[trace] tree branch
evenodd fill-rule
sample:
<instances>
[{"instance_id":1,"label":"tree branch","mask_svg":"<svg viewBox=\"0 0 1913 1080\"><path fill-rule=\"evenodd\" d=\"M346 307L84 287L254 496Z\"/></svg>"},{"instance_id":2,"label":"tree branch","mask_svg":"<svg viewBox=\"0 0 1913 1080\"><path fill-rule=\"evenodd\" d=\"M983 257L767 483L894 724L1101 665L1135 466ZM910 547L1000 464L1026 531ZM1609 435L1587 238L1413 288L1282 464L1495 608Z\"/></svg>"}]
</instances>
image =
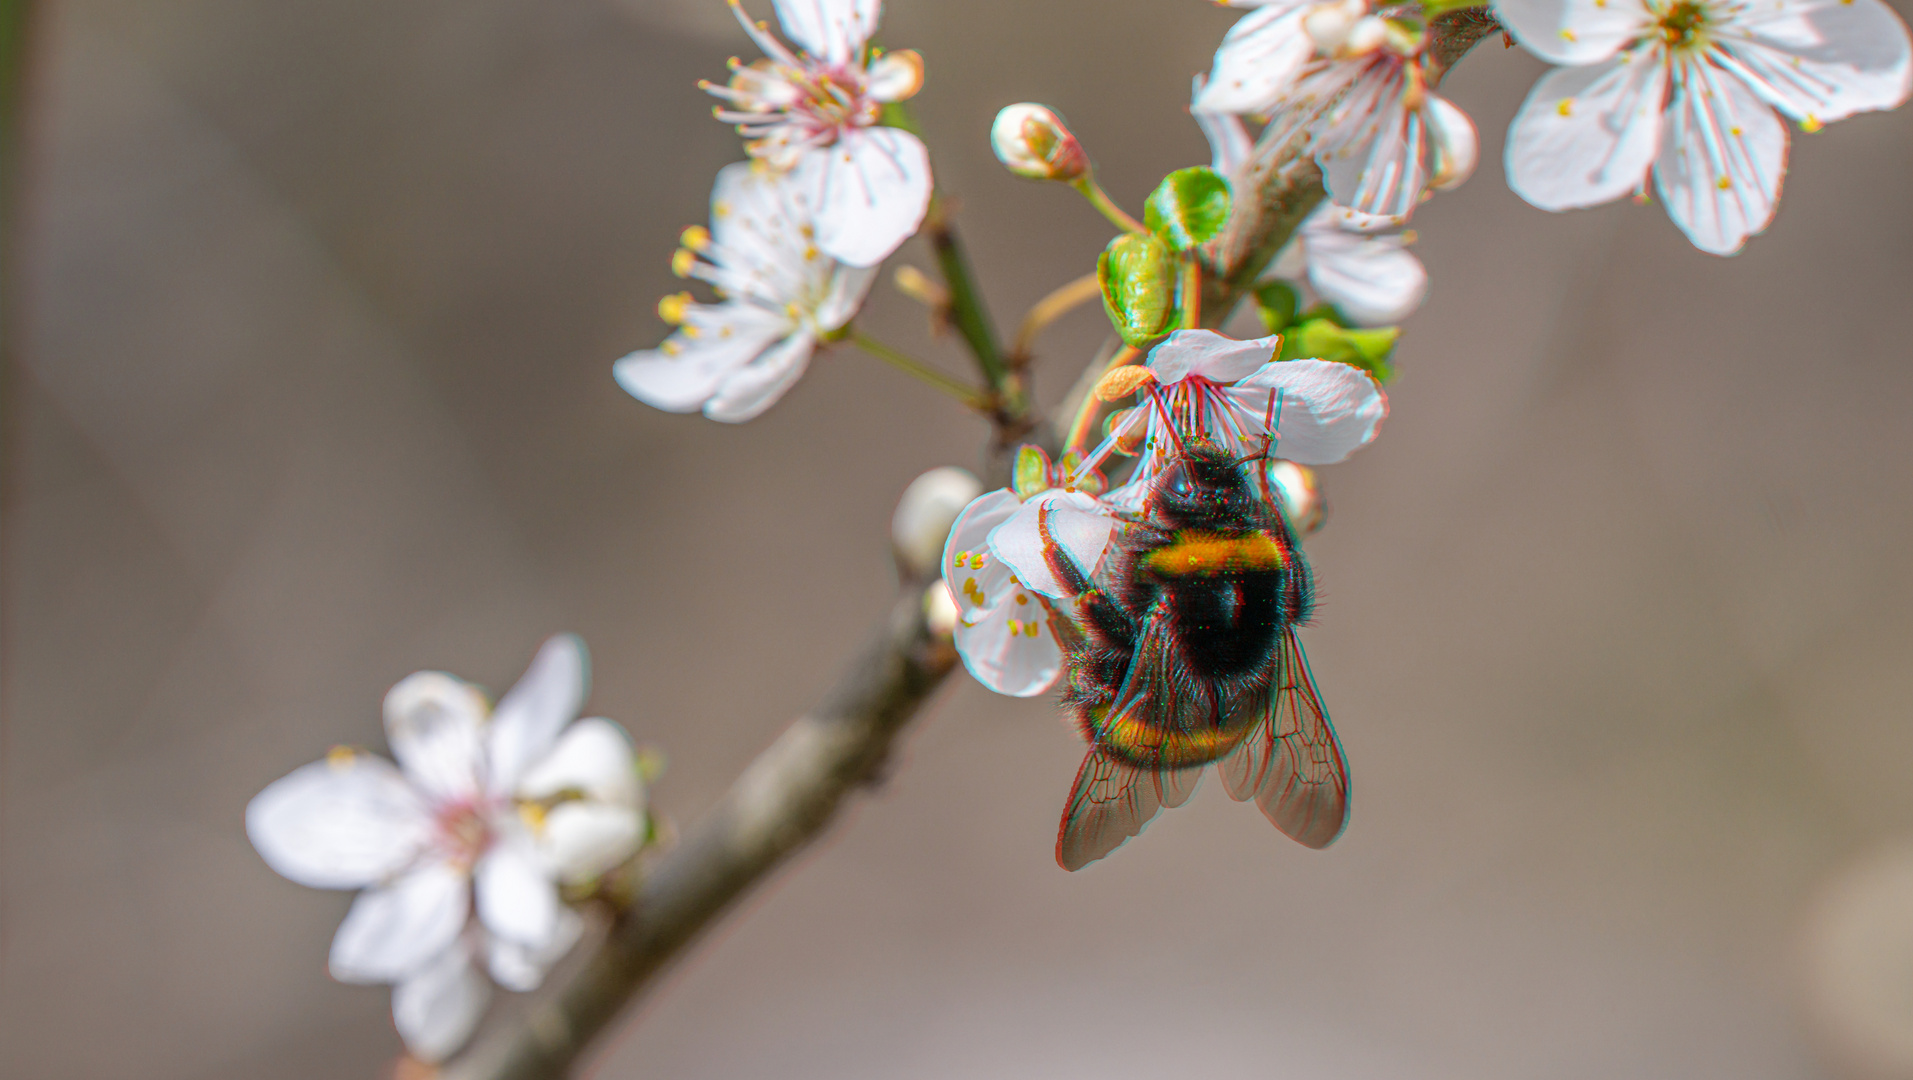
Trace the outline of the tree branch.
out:
<instances>
[{"instance_id":1,"label":"tree branch","mask_svg":"<svg viewBox=\"0 0 1913 1080\"><path fill-rule=\"evenodd\" d=\"M921 579L906 586L866 648L816 710L795 722L745 770L724 797L644 877L635 900L586 965L518 1022L495 1031L441 1073L445 1080L545 1080L566 1075L590 1041L645 991L700 934L786 858L818 836L834 818L848 794L878 781L894 740L957 663L953 647L924 624L924 583Z\"/></svg>"}]
</instances>

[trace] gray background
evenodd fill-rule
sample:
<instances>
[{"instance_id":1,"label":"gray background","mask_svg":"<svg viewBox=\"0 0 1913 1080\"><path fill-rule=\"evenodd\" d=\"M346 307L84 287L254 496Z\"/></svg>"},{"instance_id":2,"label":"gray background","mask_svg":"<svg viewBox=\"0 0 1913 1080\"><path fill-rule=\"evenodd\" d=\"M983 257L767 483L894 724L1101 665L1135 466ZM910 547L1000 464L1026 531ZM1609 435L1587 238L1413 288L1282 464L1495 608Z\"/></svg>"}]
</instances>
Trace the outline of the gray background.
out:
<instances>
[{"instance_id":1,"label":"gray background","mask_svg":"<svg viewBox=\"0 0 1913 1080\"><path fill-rule=\"evenodd\" d=\"M1354 824L1330 853L1305 852L1212 786L1104 864L1067 876L1050 861L1057 813L1082 749L1048 702L1000 699L957 677L909 739L892 782L706 943L598 1059L604 1078L1346 1078L1817 1077L1860 1071L1866 1007L1913 1033L1913 884L1862 872L1913 827L1913 568L1911 331L1913 112L1862 117L1801 137L1778 221L1736 260L1695 253L1655 206L1544 215L1507 192L1498 161L1504 130L1540 64L1490 41L1448 83L1483 131L1483 169L1416 218L1433 291L1409 327L1383 438L1326 477L1336 513L1311 546L1324 598L1305 643L1355 769ZM768 416L740 428L649 411L615 388L609 361L664 334L654 314L677 229L703 219L710 177L740 151L694 84L749 47L718 0L72 0L42 20L20 504L10 512L14 636L4 768L0 1069L7 1077L279 1078L375 1076L397 1051L385 990L332 984L322 962L348 898L279 880L248 848L240 813L254 791L338 741L380 745L378 699L405 672L436 666L503 689L550 631L579 630L595 652L593 707L669 755L657 810L688 821L826 684L890 594L885 528L897 492L925 467L975 462L983 426L867 356L835 350ZM1162 171L1207 159L1183 101L1234 14L1193 0L893 1L882 36L929 58L919 111L1001 324L1089 265L1108 228L1067 193L1004 175L985 145L995 108L1033 98L1064 110L1132 209ZM874 331L959 370L960 357L885 280L865 316ZM1045 338L1038 391L1058 395L1105 332L1088 308ZM1876 962L1858 975L1819 940Z\"/></svg>"}]
</instances>

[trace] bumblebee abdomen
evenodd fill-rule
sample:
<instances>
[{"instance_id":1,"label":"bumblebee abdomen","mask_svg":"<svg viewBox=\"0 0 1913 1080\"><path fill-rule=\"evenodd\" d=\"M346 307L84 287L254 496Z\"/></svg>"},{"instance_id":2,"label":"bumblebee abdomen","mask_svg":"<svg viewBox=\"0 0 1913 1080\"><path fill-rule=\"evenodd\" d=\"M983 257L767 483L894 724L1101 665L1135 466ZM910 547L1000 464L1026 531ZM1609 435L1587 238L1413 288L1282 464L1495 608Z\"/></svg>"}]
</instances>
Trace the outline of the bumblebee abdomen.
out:
<instances>
[{"instance_id":1,"label":"bumblebee abdomen","mask_svg":"<svg viewBox=\"0 0 1913 1080\"><path fill-rule=\"evenodd\" d=\"M1280 571L1287 563L1288 557L1281 543L1269 533L1259 531L1233 535L1184 529L1170 542L1146 553L1137 561L1152 575L1168 581L1223 577L1245 573Z\"/></svg>"}]
</instances>

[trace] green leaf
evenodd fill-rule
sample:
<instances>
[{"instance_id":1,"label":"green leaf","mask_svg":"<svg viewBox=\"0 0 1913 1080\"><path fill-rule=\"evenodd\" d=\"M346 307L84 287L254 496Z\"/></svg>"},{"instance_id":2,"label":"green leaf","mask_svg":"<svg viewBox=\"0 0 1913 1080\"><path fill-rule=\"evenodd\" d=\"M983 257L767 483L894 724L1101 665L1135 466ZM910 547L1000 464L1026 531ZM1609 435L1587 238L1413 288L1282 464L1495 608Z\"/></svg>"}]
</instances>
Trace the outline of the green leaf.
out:
<instances>
[{"instance_id":1,"label":"green leaf","mask_svg":"<svg viewBox=\"0 0 1913 1080\"><path fill-rule=\"evenodd\" d=\"M1259 315L1269 334L1280 333L1295 322L1299 305L1299 296L1290 284L1280 281L1271 281L1257 288L1254 293Z\"/></svg>"},{"instance_id":2,"label":"green leaf","mask_svg":"<svg viewBox=\"0 0 1913 1080\"><path fill-rule=\"evenodd\" d=\"M1019 498L1026 500L1050 488L1050 462L1045 452L1038 446L1026 444L1019 448L1014 462L1011 488Z\"/></svg>"},{"instance_id":3,"label":"green leaf","mask_svg":"<svg viewBox=\"0 0 1913 1080\"><path fill-rule=\"evenodd\" d=\"M1146 200L1144 222L1147 228L1160 235L1177 251L1187 251L1214 237L1222 228L1229 214L1231 199L1228 182L1211 168L1193 167L1171 172Z\"/></svg>"},{"instance_id":4,"label":"green leaf","mask_svg":"<svg viewBox=\"0 0 1913 1080\"><path fill-rule=\"evenodd\" d=\"M1113 239L1098 259L1098 274L1106 311L1113 325L1126 344L1139 348L1165 332L1169 327L1175 290L1174 258L1167 245L1155 235L1126 234Z\"/></svg>"},{"instance_id":5,"label":"green leaf","mask_svg":"<svg viewBox=\"0 0 1913 1080\"><path fill-rule=\"evenodd\" d=\"M1436 16L1445 12L1470 8L1487 8L1478 0L1422 0L1422 11L1425 18L1431 20Z\"/></svg>"},{"instance_id":6,"label":"green leaf","mask_svg":"<svg viewBox=\"0 0 1913 1080\"><path fill-rule=\"evenodd\" d=\"M1346 329L1327 317L1306 317L1287 330L1277 360L1312 358L1343 363L1363 370L1381 382L1387 382L1393 375L1391 356L1400 333L1399 327L1364 329Z\"/></svg>"}]
</instances>

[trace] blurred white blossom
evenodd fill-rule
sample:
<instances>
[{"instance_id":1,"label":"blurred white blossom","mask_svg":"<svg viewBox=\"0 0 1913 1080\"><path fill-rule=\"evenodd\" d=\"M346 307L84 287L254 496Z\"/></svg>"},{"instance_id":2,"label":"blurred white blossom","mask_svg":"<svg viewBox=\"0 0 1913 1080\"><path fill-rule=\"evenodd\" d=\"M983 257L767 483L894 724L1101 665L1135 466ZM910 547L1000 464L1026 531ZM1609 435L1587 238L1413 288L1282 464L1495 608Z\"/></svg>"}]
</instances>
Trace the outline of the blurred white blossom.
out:
<instances>
[{"instance_id":1,"label":"blurred white blossom","mask_svg":"<svg viewBox=\"0 0 1913 1080\"><path fill-rule=\"evenodd\" d=\"M481 959L495 981L511 989L530 989L579 936L581 920L560 901L559 884L589 881L627 859L640 845L644 830L644 794L628 738L620 727L600 717L573 721L587 689L583 643L566 634L547 641L521 681L492 708L478 688L442 672L418 672L391 688L384 705L387 739L397 763L344 747L270 785L249 803L245 822L252 842L270 867L295 882L318 888L362 889L333 940L329 964L333 976L347 982L394 983L394 1021L415 1055L436 1061L465 1043L490 995L474 964Z\"/></svg>"},{"instance_id":2,"label":"blurred white blossom","mask_svg":"<svg viewBox=\"0 0 1913 1080\"><path fill-rule=\"evenodd\" d=\"M1398 323L1418 307L1426 294L1428 278L1421 261L1406 250L1407 239L1395 227L1395 219L1367 215L1330 203L1307 217L1292 239L1270 264L1267 276L1307 284L1316 296L1334 305L1356 326L1386 326ZM1191 112L1212 147L1212 168L1236 184L1250 162L1252 145L1242 118L1233 114L1207 111L1192 106ZM1195 96L1199 97L1207 77L1196 77Z\"/></svg>"},{"instance_id":3,"label":"blurred white blossom","mask_svg":"<svg viewBox=\"0 0 1913 1080\"><path fill-rule=\"evenodd\" d=\"M1559 67L1537 82L1514 122L1506 149L1510 187L1532 204L1550 211L1589 206L1645 191L1649 172L1670 216L1698 249L1730 255L1772 221L1785 170L1789 136L1775 109L1811 130L1858 112L1896 107L1909 96L1911 50L1905 25L1878 0L1495 0L1497 16L1524 46Z\"/></svg>"},{"instance_id":4,"label":"blurred white blossom","mask_svg":"<svg viewBox=\"0 0 1913 1080\"><path fill-rule=\"evenodd\" d=\"M660 303L660 314L679 328L658 348L637 351L616 362L613 373L621 386L639 400L671 412L701 410L712 419L736 423L755 417L775 403L802 375L820 339L850 322L871 287L877 270L844 265L824 254L815 243L814 201L800 181L748 163L736 163L721 170L712 194L712 229L688 228L673 267L683 275L708 281L723 299L719 304L702 304L681 293Z\"/></svg>"},{"instance_id":5,"label":"blurred white blossom","mask_svg":"<svg viewBox=\"0 0 1913 1080\"><path fill-rule=\"evenodd\" d=\"M749 64L735 63L728 85L701 84L729 104L715 113L746 137L748 152L774 169L795 174L816 208L816 243L828 256L854 266L874 266L917 230L933 190L927 150L915 134L880 124L884 104L909 99L923 84L921 56L910 50L879 53L866 45L880 18L881 0L774 0L785 35L800 48L794 52L745 14L738 0L729 0L735 13L766 58Z\"/></svg>"},{"instance_id":6,"label":"blurred white blossom","mask_svg":"<svg viewBox=\"0 0 1913 1080\"><path fill-rule=\"evenodd\" d=\"M1279 135L1274 144L1306 138L1333 202L1362 213L1406 221L1428 190L1455 187L1473 171L1479 151L1474 126L1466 114L1427 87L1423 66L1424 32L1413 24L1377 14L1366 0L1302 3L1291 0L1236 0L1236 5L1259 8L1232 27L1216 55L1209 77L1194 105L1200 111L1263 115Z\"/></svg>"}]
</instances>

